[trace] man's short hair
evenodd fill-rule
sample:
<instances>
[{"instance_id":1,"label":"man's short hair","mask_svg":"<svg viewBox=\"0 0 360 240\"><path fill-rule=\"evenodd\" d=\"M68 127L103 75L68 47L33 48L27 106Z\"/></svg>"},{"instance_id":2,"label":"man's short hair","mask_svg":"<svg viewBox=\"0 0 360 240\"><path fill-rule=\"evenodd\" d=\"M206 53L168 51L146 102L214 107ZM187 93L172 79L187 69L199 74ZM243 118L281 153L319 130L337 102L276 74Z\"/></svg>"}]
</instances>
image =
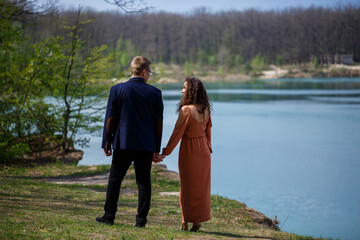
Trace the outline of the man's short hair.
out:
<instances>
[{"instance_id":1,"label":"man's short hair","mask_svg":"<svg viewBox=\"0 0 360 240\"><path fill-rule=\"evenodd\" d=\"M149 69L149 67L151 63L151 61L145 57L141 56L138 56L134 57L131 63L131 73L137 76L139 76L142 70L147 69Z\"/></svg>"}]
</instances>

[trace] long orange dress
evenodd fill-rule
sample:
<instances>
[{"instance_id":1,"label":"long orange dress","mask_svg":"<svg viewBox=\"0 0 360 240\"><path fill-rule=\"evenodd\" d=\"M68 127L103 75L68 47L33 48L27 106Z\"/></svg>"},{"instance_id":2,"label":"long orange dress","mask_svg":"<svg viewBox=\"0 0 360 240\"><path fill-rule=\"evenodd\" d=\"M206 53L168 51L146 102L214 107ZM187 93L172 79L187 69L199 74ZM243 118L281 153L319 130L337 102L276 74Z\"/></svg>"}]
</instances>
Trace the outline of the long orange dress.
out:
<instances>
[{"instance_id":1,"label":"long orange dress","mask_svg":"<svg viewBox=\"0 0 360 240\"><path fill-rule=\"evenodd\" d=\"M189 108L185 107L185 111L180 111L178 119L172 134L167 145L163 150L163 154L168 155L171 153L181 139L181 142L179 152L179 163L178 161L181 186L180 195L180 204L182 215L182 219L187 222L194 223L200 223L210 220L210 204L211 164L211 155L212 151L211 142L211 130L212 124L210 116L202 122L200 123L192 116Z\"/></svg>"}]
</instances>

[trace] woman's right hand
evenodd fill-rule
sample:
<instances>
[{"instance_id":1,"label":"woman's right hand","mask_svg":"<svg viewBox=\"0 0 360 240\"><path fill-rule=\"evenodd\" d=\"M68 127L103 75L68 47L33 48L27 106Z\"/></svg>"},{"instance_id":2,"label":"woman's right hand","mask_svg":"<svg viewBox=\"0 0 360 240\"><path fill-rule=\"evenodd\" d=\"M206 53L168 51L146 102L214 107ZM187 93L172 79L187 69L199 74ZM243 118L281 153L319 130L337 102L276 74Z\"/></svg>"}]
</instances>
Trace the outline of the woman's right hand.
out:
<instances>
[{"instance_id":1,"label":"woman's right hand","mask_svg":"<svg viewBox=\"0 0 360 240\"><path fill-rule=\"evenodd\" d=\"M165 154L164 154L159 154L158 157L162 162L163 160L166 156Z\"/></svg>"}]
</instances>

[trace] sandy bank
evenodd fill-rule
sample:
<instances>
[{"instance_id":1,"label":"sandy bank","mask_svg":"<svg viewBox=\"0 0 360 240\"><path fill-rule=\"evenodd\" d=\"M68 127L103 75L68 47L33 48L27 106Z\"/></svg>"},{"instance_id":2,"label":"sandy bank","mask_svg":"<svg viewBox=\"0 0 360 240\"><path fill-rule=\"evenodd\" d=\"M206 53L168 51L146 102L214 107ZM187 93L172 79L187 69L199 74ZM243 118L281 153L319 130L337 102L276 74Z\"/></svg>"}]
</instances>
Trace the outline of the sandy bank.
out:
<instances>
[{"instance_id":1,"label":"sandy bank","mask_svg":"<svg viewBox=\"0 0 360 240\"><path fill-rule=\"evenodd\" d=\"M330 77L360 77L360 65L355 66L351 66L340 64L323 65L316 68L311 64L305 65L286 65L281 67L273 65L268 66L268 69L262 71L258 73L258 77L252 77L248 75L242 73L234 74L219 74L215 72L208 71L206 76L199 75L194 72L194 76L196 76L204 82L209 83L223 82L234 83L248 82L255 78L260 79L294 78L307 78ZM155 83L163 84L180 83L184 82L185 76L179 75L175 75L174 71L173 76L161 77L155 80L151 80Z\"/></svg>"}]
</instances>

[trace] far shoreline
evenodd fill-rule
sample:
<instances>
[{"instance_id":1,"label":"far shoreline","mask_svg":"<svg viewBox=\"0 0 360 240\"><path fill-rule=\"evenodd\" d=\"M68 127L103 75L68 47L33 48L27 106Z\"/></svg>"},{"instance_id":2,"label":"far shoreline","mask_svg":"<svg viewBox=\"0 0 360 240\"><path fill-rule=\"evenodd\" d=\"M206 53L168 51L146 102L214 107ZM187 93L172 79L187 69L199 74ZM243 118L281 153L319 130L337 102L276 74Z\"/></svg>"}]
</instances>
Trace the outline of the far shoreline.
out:
<instances>
[{"instance_id":1,"label":"far shoreline","mask_svg":"<svg viewBox=\"0 0 360 240\"><path fill-rule=\"evenodd\" d=\"M160 74L160 76L155 76L155 79L150 79L149 84L171 84L182 83L187 75L195 75L205 83L216 83L220 82L231 83L244 83L256 80L262 80L288 78L333 78L337 77L350 78L356 78L360 77L360 65L329 64L317 67L313 67L312 65L288 65L280 66L270 65L255 75L240 73L220 73L212 71L201 71L203 72L193 71L192 73L186 74L181 72L180 67L176 67L175 70L168 70L166 74ZM127 80L126 78L122 79L114 79L115 82L123 82ZM175 68L169 65L168 68ZM155 67L155 72L156 73L157 68Z\"/></svg>"}]
</instances>

